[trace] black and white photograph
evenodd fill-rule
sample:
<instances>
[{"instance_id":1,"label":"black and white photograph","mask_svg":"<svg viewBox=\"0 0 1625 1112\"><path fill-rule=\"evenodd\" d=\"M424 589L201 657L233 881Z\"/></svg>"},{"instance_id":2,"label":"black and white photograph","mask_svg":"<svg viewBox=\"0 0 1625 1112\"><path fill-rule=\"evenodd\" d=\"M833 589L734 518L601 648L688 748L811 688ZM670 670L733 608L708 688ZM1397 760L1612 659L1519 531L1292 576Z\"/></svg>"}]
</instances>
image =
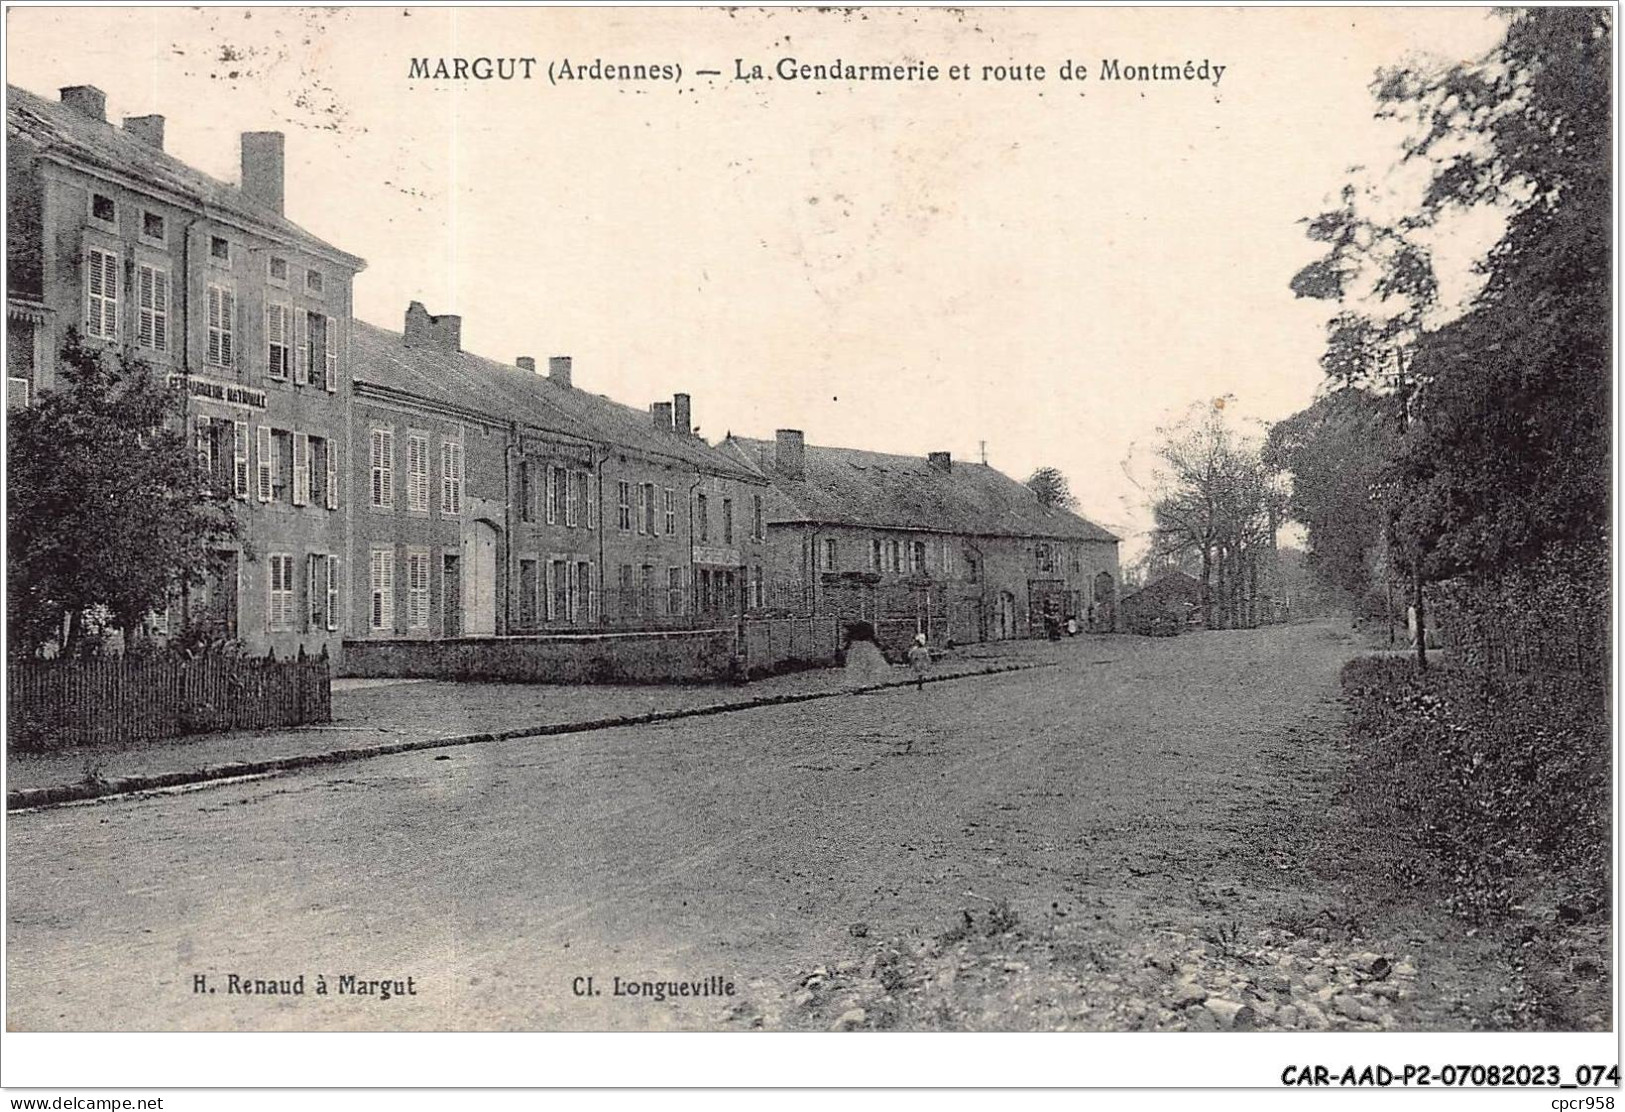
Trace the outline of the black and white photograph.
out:
<instances>
[{"instance_id":1,"label":"black and white photograph","mask_svg":"<svg viewBox=\"0 0 1625 1112\"><path fill-rule=\"evenodd\" d=\"M1523 1107L1605 1110L1618 1090L1613 494L1616 7L103 7L19 4L6 13L4 1015L11 1087L661 1084L1240 1087L1322 1093L1352 1087L1518 1090ZM476 1039L489 1072L359 1034L708 1035L620 1065L543 1067ZM1029 1070L955 1048L946 1033L1046 1035ZM324 1056L295 1066L255 1036L323 1035Z\"/></svg>"}]
</instances>

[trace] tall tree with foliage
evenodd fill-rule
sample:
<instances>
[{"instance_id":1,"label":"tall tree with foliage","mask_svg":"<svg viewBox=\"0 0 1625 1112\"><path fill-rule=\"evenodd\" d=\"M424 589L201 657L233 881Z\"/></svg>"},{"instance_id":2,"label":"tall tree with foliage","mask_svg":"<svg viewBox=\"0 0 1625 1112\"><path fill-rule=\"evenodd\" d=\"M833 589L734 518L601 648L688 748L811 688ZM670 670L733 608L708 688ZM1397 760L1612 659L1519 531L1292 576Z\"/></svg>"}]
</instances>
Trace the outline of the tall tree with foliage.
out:
<instances>
[{"instance_id":1,"label":"tall tree with foliage","mask_svg":"<svg viewBox=\"0 0 1625 1112\"><path fill-rule=\"evenodd\" d=\"M1071 510L1076 508L1077 500L1072 493L1067 479L1059 469L1049 466L1040 466L1026 479L1026 484L1043 506Z\"/></svg>"},{"instance_id":2,"label":"tall tree with foliage","mask_svg":"<svg viewBox=\"0 0 1625 1112\"><path fill-rule=\"evenodd\" d=\"M56 641L69 655L85 648L84 613L104 607L128 639L149 613L164 609L181 591L204 583L217 547L238 540L240 529L228 486L204 471L184 424L184 394L144 362L96 352L70 331L58 364L61 386L41 393L36 403L8 414L7 615L12 651L29 655Z\"/></svg>"}]
</instances>

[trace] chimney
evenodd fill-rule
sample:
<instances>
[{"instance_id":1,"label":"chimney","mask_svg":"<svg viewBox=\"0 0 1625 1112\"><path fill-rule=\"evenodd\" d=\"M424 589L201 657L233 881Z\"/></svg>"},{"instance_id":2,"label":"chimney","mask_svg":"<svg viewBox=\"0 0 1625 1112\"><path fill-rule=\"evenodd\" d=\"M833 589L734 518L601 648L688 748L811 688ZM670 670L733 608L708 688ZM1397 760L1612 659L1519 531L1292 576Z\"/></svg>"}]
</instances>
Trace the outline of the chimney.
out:
<instances>
[{"instance_id":1,"label":"chimney","mask_svg":"<svg viewBox=\"0 0 1625 1112\"><path fill-rule=\"evenodd\" d=\"M673 428L673 405L669 402L656 402L651 405L651 412L655 426L662 431L671 432Z\"/></svg>"},{"instance_id":2,"label":"chimney","mask_svg":"<svg viewBox=\"0 0 1625 1112\"><path fill-rule=\"evenodd\" d=\"M280 215L284 208L284 135L280 132L246 132L241 134L241 191L252 200L272 209Z\"/></svg>"},{"instance_id":3,"label":"chimney","mask_svg":"<svg viewBox=\"0 0 1625 1112\"><path fill-rule=\"evenodd\" d=\"M81 85L60 88L60 100L65 106L89 118L101 122L105 122L105 93L95 86Z\"/></svg>"},{"instance_id":4,"label":"chimney","mask_svg":"<svg viewBox=\"0 0 1625 1112\"><path fill-rule=\"evenodd\" d=\"M526 356L521 356L516 358L515 362L518 369L525 372L533 374L538 374L534 357Z\"/></svg>"},{"instance_id":5,"label":"chimney","mask_svg":"<svg viewBox=\"0 0 1625 1112\"><path fill-rule=\"evenodd\" d=\"M123 130L141 141L161 151L164 147L165 117L161 115L148 115L137 117L124 117L122 124Z\"/></svg>"},{"instance_id":6,"label":"chimney","mask_svg":"<svg viewBox=\"0 0 1625 1112\"><path fill-rule=\"evenodd\" d=\"M803 479L805 475L805 454L803 433L799 430L781 429L776 431L775 468L786 477L797 480Z\"/></svg>"},{"instance_id":7,"label":"chimney","mask_svg":"<svg viewBox=\"0 0 1625 1112\"><path fill-rule=\"evenodd\" d=\"M549 360L548 377L550 381L567 388L572 386L572 356L551 356Z\"/></svg>"},{"instance_id":8,"label":"chimney","mask_svg":"<svg viewBox=\"0 0 1625 1112\"><path fill-rule=\"evenodd\" d=\"M431 336L434 346L440 350L449 354L456 354L462 350L460 338L461 326L461 316L454 314L442 314L429 316Z\"/></svg>"},{"instance_id":9,"label":"chimney","mask_svg":"<svg viewBox=\"0 0 1625 1112\"><path fill-rule=\"evenodd\" d=\"M951 452L932 452L928 454L927 460L930 467L936 470L944 472L951 472L952 468Z\"/></svg>"},{"instance_id":10,"label":"chimney","mask_svg":"<svg viewBox=\"0 0 1625 1112\"><path fill-rule=\"evenodd\" d=\"M403 330L404 345L409 348L432 346L433 340L431 325L431 318L423 304L418 301L412 301L406 311Z\"/></svg>"},{"instance_id":11,"label":"chimney","mask_svg":"<svg viewBox=\"0 0 1625 1112\"><path fill-rule=\"evenodd\" d=\"M673 405L673 416L675 431L682 435L687 436L692 434L691 397L685 393L674 394Z\"/></svg>"}]
</instances>

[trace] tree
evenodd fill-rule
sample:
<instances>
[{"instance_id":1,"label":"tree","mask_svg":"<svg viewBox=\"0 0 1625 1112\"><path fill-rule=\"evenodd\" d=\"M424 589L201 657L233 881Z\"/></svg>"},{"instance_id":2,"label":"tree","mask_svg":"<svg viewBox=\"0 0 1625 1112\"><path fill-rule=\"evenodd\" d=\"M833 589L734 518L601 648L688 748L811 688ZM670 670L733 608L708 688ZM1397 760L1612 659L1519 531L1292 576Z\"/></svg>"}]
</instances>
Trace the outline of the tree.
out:
<instances>
[{"instance_id":1,"label":"tree","mask_svg":"<svg viewBox=\"0 0 1625 1112\"><path fill-rule=\"evenodd\" d=\"M1071 492L1067 479L1059 469L1048 466L1040 466L1026 479L1026 485L1034 494L1043 506L1068 510L1076 509L1077 500Z\"/></svg>"},{"instance_id":2,"label":"tree","mask_svg":"<svg viewBox=\"0 0 1625 1112\"><path fill-rule=\"evenodd\" d=\"M1178 564L1194 557L1200 574L1202 611L1209 628L1233 628L1255 625L1261 558L1274 546L1274 532L1284 508L1284 499L1263 463L1257 438L1241 434L1226 418L1223 398L1198 404L1177 424L1162 431L1151 481L1152 507L1155 525L1148 565Z\"/></svg>"},{"instance_id":3,"label":"tree","mask_svg":"<svg viewBox=\"0 0 1625 1112\"><path fill-rule=\"evenodd\" d=\"M241 528L232 506L230 484L203 470L184 428L184 394L142 361L103 355L87 347L70 330L58 363L63 386L43 393L36 404L10 412L8 422L7 615L13 650L32 654L56 640L69 655L84 649L84 613L104 607L128 641L149 613L165 608L183 590L204 583L217 547L238 540Z\"/></svg>"},{"instance_id":4,"label":"tree","mask_svg":"<svg viewBox=\"0 0 1625 1112\"><path fill-rule=\"evenodd\" d=\"M1287 514L1306 529L1309 567L1319 581L1358 599L1371 589L1371 564L1384 542L1384 511L1377 499L1394 447L1396 424L1390 415L1391 402L1357 386L1337 386L1325 393L1308 408L1271 426L1262 455L1268 468L1291 476Z\"/></svg>"}]
</instances>

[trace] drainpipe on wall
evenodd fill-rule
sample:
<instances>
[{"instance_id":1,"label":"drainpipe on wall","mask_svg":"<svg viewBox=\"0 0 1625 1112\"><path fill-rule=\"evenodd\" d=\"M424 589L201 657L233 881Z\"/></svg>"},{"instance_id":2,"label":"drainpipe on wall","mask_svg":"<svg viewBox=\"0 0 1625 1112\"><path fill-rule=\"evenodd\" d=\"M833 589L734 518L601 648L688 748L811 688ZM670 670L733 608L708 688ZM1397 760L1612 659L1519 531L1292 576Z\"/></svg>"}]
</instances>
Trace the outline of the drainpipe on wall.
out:
<instances>
[{"instance_id":1,"label":"drainpipe on wall","mask_svg":"<svg viewBox=\"0 0 1625 1112\"><path fill-rule=\"evenodd\" d=\"M508 442L504 451L504 528L502 628L498 631L499 635L506 635L511 629L513 603L512 576L513 547L512 536L514 521L512 488L513 466L514 453L524 454L517 421L511 421L508 430ZM465 459L464 466L466 476L468 466Z\"/></svg>"},{"instance_id":2,"label":"drainpipe on wall","mask_svg":"<svg viewBox=\"0 0 1625 1112\"><path fill-rule=\"evenodd\" d=\"M690 618L698 615L698 583L695 552L696 545L695 541L696 535L694 517L695 499L694 494L698 487L705 480L702 473L690 486L687 494L689 534L689 587L688 591L690 598L689 604Z\"/></svg>"},{"instance_id":3,"label":"drainpipe on wall","mask_svg":"<svg viewBox=\"0 0 1625 1112\"><path fill-rule=\"evenodd\" d=\"M589 446L589 450L598 458L594 468L598 490L597 500L598 522L598 563L599 599L597 609L599 626L603 626L605 622L603 610L603 589L601 585L607 573L605 562L605 503L602 476L602 470L608 456L607 448L600 454L596 446ZM589 594L589 617L592 609L591 599Z\"/></svg>"}]
</instances>

